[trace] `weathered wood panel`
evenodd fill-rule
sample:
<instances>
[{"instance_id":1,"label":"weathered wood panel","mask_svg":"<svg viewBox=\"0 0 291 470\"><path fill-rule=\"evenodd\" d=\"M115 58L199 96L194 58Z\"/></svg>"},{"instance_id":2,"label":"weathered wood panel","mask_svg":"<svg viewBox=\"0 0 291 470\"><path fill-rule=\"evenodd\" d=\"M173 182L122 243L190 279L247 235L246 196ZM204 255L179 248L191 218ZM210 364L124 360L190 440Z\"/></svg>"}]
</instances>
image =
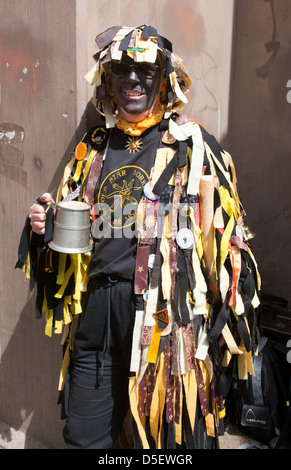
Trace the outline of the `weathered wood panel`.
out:
<instances>
[{"instance_id":1,"label":"weathered wood panel","mask_svg":"<svg viewBox=\"0 0 291 470\"><path fill-rule=\"evenodd\" d=\"M237 170L240 194L247 212L247 222L256 234L253 243L262 278L262 285L265 292L284 297L291 303L290 229L291 225L291 211L290 207L291 193L290 177L291 163L290 159L291 149L290 131L291 127L291 29L291 5L289 0L270 0L265 2L245 0L238 1L235 22L234 52L232 66L233 76L230 93L231 97L229 119L229 148L235 159Z\"/></svg>"},{"instance_id":2,"label":"weathered wood panel","mask_svg":"<svg viewBox=\"0 0 291 470\"><path fill-rule=\"evenodd\" d=\"M0 256L1 260L0 279L1 306L0 329L1 362L0 367L0 418L17 428L28 428L29 432L51 445L61 445L61 435L60 410L56 403L58 398L57 386L61 354L58 338L52 341L44 336L44 321L35 321L34 297L30 298L29 289L20 270L14 271L19 239L29 207L45 190L55 190L54 176L60 177L59 165L68 157L68 147L75 134L76 124L76 84L75 9L72 0L10 0L0 2L0 84L1 88L0 103L0 183L1 219Z\"/></svg>"}]
</instances>

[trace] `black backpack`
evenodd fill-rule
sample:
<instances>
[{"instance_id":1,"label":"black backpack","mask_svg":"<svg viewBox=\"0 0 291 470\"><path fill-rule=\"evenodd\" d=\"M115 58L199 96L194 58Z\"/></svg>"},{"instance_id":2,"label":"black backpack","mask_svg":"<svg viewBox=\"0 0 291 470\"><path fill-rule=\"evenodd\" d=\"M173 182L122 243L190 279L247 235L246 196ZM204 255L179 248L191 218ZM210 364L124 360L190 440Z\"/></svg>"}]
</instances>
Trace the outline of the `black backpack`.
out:
<instances>
[{"instance_id":1,"label":"black backpack","mask_svg":"<svg viewBox=\"0 0 291 470\"><path fill-rule=\"evenodd\" d=\"M230 408L234 418L242 433L264 444L271 449L279 448L285 436L290 424L290 386L291 374L290 369L291 365L287 361L288 348L282 342L266 337L262 337L259 346L259 351L258 355L254 357L253 364L255 376L249 374L248 379L244 380L233 379L230 396L231 404Z\"/></svg>"}]
</instances>

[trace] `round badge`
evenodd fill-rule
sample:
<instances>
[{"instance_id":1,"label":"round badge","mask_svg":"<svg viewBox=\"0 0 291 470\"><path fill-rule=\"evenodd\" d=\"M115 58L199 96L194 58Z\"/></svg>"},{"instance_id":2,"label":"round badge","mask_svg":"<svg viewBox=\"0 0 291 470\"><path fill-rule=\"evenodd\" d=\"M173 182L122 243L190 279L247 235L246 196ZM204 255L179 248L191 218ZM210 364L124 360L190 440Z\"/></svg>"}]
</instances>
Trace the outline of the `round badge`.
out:
<instances>
[{"instance_id":1,"label":"round badge","mask_svg":"<svg viewBox=\"0 0 291 470\"><path fill-rule=\"evenodd\" d=\"M77 146L75 150L75 156L78 161L82 161L86 157L87 151L87 147L86 143L82 142L80 142Z\"/></svg>"},{"instance_id":2,"label":"round badge","mask_svg":"<svg viewBox=\"0 0 291 470\"><path fill-rule=\"evenodd\" d=\"M194 238L193 234L190 229L184 228L180 230L179 231L176 238L178 246L183 249L188 249L192 247L194 242Z\"/></svg>"},{"instance_id":3,"label":"round badge","mask_svg":"<svg viewBox=\"0 0 291 470\"><path fill-rule=\"evenodd\" d=\"M103 143L106 136L106 132L104 128L97 128L92 132L91 137L91 142L96 150L101 147L101 146Z\"/></svg>"},{"instance_id":4,"label":"round badge","mask_svg":"<svg viewBox=\"0 0 291 470\"><path fill-rule=\"evenodd\" d=\"M154 201L160 199L160 197L156 195L152 192L151 182L150 181L146 183L144 187L144 193L147 198L148 199Z\"/></svg>"}]
</instances>

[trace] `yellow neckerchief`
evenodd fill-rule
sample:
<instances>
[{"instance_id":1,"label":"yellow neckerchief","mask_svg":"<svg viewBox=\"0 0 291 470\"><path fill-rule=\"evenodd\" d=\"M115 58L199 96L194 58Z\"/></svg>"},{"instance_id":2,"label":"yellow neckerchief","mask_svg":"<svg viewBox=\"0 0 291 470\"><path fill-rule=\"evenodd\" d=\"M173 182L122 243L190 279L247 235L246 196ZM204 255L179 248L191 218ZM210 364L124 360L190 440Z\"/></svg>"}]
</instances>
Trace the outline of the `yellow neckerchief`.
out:
<instances>
[{"instance_id":1,"label":"yellow neckerchief","mask_svg":"<svg viewBox=\"0 0 291 470\"><path fill-rule=\"evenodd\" d=\"M139 122L129 122L123 119L119 113L116 117L118 121L116 125L119 129L123 130L124 133L133 136L140 136L144 131L158 123L162 120L164 112L164 107L162 104L158 104L153 111L148 117L143 120Z\"/></svg>"}]
</instances>

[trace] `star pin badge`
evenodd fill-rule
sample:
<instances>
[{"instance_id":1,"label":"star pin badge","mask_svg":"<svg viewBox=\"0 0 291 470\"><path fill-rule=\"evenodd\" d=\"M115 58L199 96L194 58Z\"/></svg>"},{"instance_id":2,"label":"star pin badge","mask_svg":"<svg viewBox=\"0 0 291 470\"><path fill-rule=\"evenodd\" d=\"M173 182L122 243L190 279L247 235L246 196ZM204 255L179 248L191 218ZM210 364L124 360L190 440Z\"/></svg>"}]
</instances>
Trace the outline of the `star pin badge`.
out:
<instances>
[{"instance_id":1,"label":"star pin badge","mask_svg":"<svg viewBox=\"0 0 291 470\"><path fill-rule=\"evenodd\" d=\"M129 137L129 139L126 144L125 147L126 150L129 151L130 155L132 153L134 154L140 150L142 146L142 139L137 137Z\"/></svg>"}]
</instances>

